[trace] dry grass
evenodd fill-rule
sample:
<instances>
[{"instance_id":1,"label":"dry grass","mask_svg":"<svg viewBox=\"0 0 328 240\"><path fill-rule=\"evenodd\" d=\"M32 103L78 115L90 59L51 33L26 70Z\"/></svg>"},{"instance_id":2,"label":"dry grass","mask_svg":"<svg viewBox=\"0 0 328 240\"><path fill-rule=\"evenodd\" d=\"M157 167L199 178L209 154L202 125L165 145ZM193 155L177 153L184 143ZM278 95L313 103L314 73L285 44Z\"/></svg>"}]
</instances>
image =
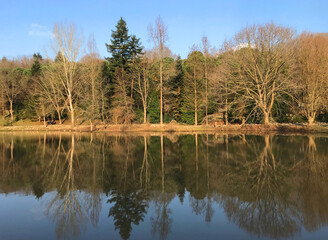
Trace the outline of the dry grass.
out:
<instances>
[{"instance_id":1,"label":"dry grass","mask_svg":"<svg viewBox=\"0 0 328 240\"><path fill-rule=\"evenodd\" d=\"M203 125L196 126L192 125L168 124L163 124L163 127L159 124L131 124L127 125L95 125L95 132L113 132L111 133L120 132L173 132L185 133L200 132L227 133L271 133L269 132L278 133L311 133L317 132L328 133L328 125L315 125L311 127L306 125L284 124L272 124L267 126L260 124L233 125L212 127L211 125L207 127ZM37 122L23 121L13 123L13 126L0 126L0 131L63 131L90 132L90 125L79 125L73 128L69 124L61 125L50 125L46 127L41 123Z\"/></svg>"}]
</instances>

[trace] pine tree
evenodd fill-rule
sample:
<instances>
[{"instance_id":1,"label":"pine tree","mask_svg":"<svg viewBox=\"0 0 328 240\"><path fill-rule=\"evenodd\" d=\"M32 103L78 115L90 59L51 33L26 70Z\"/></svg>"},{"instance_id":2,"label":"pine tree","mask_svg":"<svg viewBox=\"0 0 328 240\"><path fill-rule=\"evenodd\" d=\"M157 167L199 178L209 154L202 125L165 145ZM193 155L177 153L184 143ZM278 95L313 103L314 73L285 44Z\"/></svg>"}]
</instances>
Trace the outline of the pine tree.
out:
<instances>
[{"instance_id":1,"label":"pine tree","mask_svg":"<svg viewBox=\"0 0 328 240\"><path fill-rule=\"evenodd\" d=\"M31 65L30 73L31 77L28 82L29 87L27 91L28 91L28 95L27 99L24 104L26 105L26 107L25 114L30 115L34 114L38 115L40 121L42 116L44 125L46 125L46 114L50 112L45 108L49 109L49 108L45 106L47 105L44 97L42 93L41 80L42 75L41 66L42 57L38 52L37 54L33 54L33 57L34 61L32 67Z\"/></svg>"},{"instance_id":2,"label":"pine tree","mask_svg":"<svg viewBox=\"0 0 328 240\"><path fill-rule=\"evenodd\" d=\"M134 35L133 34L130 38L129 45L129 50L131 55L132 53L132 60L134 63L136 59L137 60L139 55L142 54L143 48L140 41L140 38L138 38Z\"/></svg>"},{"instance_id":3,"label":"pine tree","mask_svg":"<svg viewBox=\"0 0 328 240\"><path fill-rule=\"evenodd\" d=\"M134 63L138 56L142 51L140 40L135 35L129 36L127 25L121 16L116 26L116 30L113 30L111 36L110 44L106 44L107 50L112 56L106 59L110 62L114 87L112 101L111 116L115 123L127 123L133 121L135 115L132 108L133 102L133 84L134 80L133 76L135 72L133 67Z\"/></svg>"},{"instance_id":4,"label":"pine tree","mask_svg":"<svg viewBox=\"0 0 328 240\"><path fill-rule=\"evenodd\" d=\"M143 48L141 45L140 39L138 38L134 35L132 35L129 44L129 50L132 55L132 64L130 72L131 78L131 87L130 91L131 97L131 101L133 101L134 84L135 80L138 76L141 71L140 66L138 65L140 61L139 55L141 55L143 50Z\"/></svg>"},{"instance_id":5,"label":"pine tree","mask_svg":"<svg viewBox=\"0 0 328 240\"><path fill-rule=\"evenodd\" d=\"M40 53L36 53L38 54L33 54L34 61L32 66L31 69L31 75L34 76L39 75L41 72L41 65L40 61L42 61L42 55L41 57Z\"/></svg>"},{"instance_id":6,"label":"pine tree","mask_svg":"<svg viewBox=\"0 0 328 240\"><path fill-rule=\"evenodd\" d=\"M112 31L110 44L106 44L107 48L107 51L112 55L110 58L106 58L113 64L114 67L118 67L123 69L126 70L127 68L128 61L132 59L131 50L130 37L128 33L128 30L126 22L124 21L122 17L121 17L116 26L116 30Z\"/></svg>"}]
</instances>

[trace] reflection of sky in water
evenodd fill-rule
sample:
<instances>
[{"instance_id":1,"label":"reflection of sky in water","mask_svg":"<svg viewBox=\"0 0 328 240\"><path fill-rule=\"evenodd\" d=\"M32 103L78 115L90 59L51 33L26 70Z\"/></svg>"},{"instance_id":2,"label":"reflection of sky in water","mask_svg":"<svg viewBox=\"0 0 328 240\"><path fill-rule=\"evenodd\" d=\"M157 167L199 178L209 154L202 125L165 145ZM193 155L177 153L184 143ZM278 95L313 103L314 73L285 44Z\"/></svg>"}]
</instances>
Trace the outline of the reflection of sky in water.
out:
<instances>
[{"instance_id":1,"label":"reflection of sky in water","mask_svg":"<svg viewBox=\"0 0 328 240\"><path fill-rule=\"evenodd\" d=\"M56 234L56 227L46 214L46 203L55 196L55 192L47 193L39 199L32 195L20 194L0 194L0 219L0 239L57 239ZM170 218L172 218L172 224L167 239L204 239L204 235L208 239L258 239L257 236L251 235L229 222L223 209L218 203L212 202L214 213L211 222L206 222L204 214L196 215L190 206L190 196L187 191L182 204L177 196L172 199L168 205L170 212ZM77 239L120 239L117 229L115 232L113 219L107 215L112 204L108 204L105 194L101 194L102 209L99 216L99 222L97 226L92 226L89 220L87 224L86 229L82 230ZM151 202L144 220L138 226L132 225L132 230L130 239L148 239L159 238L158 234L154 236L152 233L152 223L151 219L154 215L156 211L156 203ZM322 228L317 231L308 233L303 230L301 234L296 234L293 239L323 239L322 236L328 236L328 228ZM269 238L260 238L264 240Z\"/></svg>"},{"instance_id":2,"label":"reflection of sky in water","mask_svg":"<svg viewBox=\"0 0 328 240\"><path fill-rule=\"evenodd\" d=\"M34 195L15 194L10 194L6 195L2 194L0 196L0 239L56 239L55 226L48 221L44 213L44 208L41 204L42 200L37 200Z\"/></svg>"},{"instance_id":3,"label":"reflection of sky in water","mask_svg":"<svg viewBox=\"0 0 328 240\"><path fill-rule=\"evenodd\" d=\"M0 239L56 239L56 227L46 214L47 210L46 204L55 196L55 192L43 194L41 199L36 199L34 195L16 194L0 194L0 200L1 204L0 209L1 216L0 227ZM229 223L222 208L217 203L213 203L214 211L214 216L210 223L205 222L204 215L195 215L189 204L189 193L186 193L182 204L177 196L171 200L168 206L172 220L170 231L167 236L168 239L201 239L206 235L206 239L218 239L218 236L223 239L232 238L245 238L244 231L239 229L234 225ZM102 209L100 213L98 225L94 228L89 221L84 231L83 229L77 239L121 239L117 231L115 231L113 220L108 214L110 207L114 204L108 204L105 194L101 194L102 204ZM152 233L152 223L151 219L154 215L156 210L155 202L151 202L144 220L138 226L132 225L132 230L130 239L148 239L159 238L158 234L154 236Z\"/></svg>"}]
</instances>

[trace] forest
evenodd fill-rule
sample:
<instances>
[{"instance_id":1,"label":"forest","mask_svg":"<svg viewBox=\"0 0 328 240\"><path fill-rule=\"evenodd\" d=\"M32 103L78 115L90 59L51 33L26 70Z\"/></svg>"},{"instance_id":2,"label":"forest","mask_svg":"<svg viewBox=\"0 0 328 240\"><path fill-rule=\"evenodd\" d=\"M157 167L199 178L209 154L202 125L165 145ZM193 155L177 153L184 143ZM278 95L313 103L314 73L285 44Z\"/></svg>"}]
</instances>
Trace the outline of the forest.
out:
<instances>
[{"instance_id":1,"label":"forest","mask_svg":"<svg viewBox=\"0 0 328 240\"><path fill-rule=\"evenodd\" d=\"M202 37L199 44L192 46L186 60L176 55L168 48L168 28L159 16L154 23L148 26L149 37L152 41L153 48L145 50L139 37L129 34L127 23L121 18L113 29L110 38L106 44L108 55L105 59L101 58L93 34L85 42L81 33L74 23L65 24L59 23L54 24L49 53L42 54L36 53L31 57L22 57L14 59L2 58L0 62L0 125L9 126L20 120L28 120L46 125L50 123L78 125L87 124L92 127L99 124L156 124L175 123L191 125L235 124L256 123L268 125L274 123L303 123L311 125L317 122L328 122L328 34L305 32L298 34L295 29L273 23L261 24L246 27L224 42L221 47L212 46L206 35Z\"/></svg>"}]
</instances>

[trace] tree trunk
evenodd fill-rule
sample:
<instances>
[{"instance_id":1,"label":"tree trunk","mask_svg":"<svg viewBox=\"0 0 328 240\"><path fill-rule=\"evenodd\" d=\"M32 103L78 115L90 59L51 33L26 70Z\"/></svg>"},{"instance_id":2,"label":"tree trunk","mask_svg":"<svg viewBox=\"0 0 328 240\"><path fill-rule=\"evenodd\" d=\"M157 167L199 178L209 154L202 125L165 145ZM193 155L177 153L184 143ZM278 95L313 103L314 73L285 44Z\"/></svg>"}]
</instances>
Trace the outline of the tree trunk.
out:
<instances>
[{"instance_id":1,"label":"tree trunk","mask_svg":"<svg viewBox=\"0 0 328 240\"><path fill-rule=\"evenodd\" d=\"M14 120L13 109L13 104L12 100L8 101L10 102L10 110L11 122L15 121Z\"/></svg>"},{"instance_id":2,"label":"tree trunk","mask_svg":"<svg viewBox=\"0 0 328 240\"><path fill-rule=\"evenodd\" d=\"M269 119L269 113L265 112L264 113L264 123L265 125L269 125L270 124Z\"/></svg>"},{"instance_id":3,"label":"tree trunk","mask_svg":"<svg viewBox=\"0 0 328 240\"><path fill-rule=\"evenodd\" d=\"M94 75L93 73L91 78L92 82L92 109L91 122L90 120L91 124L91 131L93 131L93 122L95 118L95 82Z\"/></svg>"},{"instance_id":4,"label":"tree trunk","mask_svg":"<svg viewBox=\"0 0 328 240\"><path fill-rule=\"evenodd\" d=\"M93 129L93 122L94 121L90 120L90 130L92 133Z\"/></svg>"},{"instance_id":5,"label":"tree trunk","mask_svg":"<svg viewBox=\"0 0 328 240\"><path fill-rule=\"evenodd\" d=\"M68 95L69 105L71 117L71 124L72 128L74 128L75 122L74 108L73 106L71 93L70 91Z\"/></svg>"},{"instance_id":6,"label":"tree trunk","mask_svg":"<svg viewBox=\"0 0 328 240\"><path fill-rule=\"evenodd\" d=\"M160 123L162 127L163 124L163 62L162 55L161 53L160 69Z\"/></svg>"},{"instance_id":7,"label":"tree trunk","mask_svg":"<svg viewBox=\"0 0 328 240\"><path fill-rule=\"evenodd\" d=\"M208 114L208 86L207 71L207 60L205 55L205 125L208 126L208 116L207 118Z\"/></svg>"},{"instance_id":8,"label":"tree trunk","mask_svg":"<svg viewBox=\"0 0 328 240\"><path fill-rule=\"evenodd\" d=\"M103 123L105 119L104 114L104 112L105 102L104 97L105 99L103 91L101 91L101 99L102 103L101 110L101 115L102 121Z\"/></svg>"},{"instance_id":9,"label":"tree trunk","mask_svg":"<svg viewBox=\"0 0 328 240\"><path fill-rule=\"evenodd\" d=\"M225 125L228 125L228 99L227 96L228 98L227 91L227 87L226 85L226 89L225 104Z\"/></svg>"},{"instance_id":10,"label":"tree trunk","mask_svg":"<svg viewBox=\"0 0 328 240\"><path fill-rule=\"evenodd\" d=\"M123 67L121 67L121 84L124 98L125 106L125 111L126 111L124 115L124 124L127 124L128 123L127 119L128 121L128 116L127 116L129 112L128 101L127 97L127 93L125 79L125 71Z\"/></svg>"},{"instance_id":11,"label":"tree trunk","mask_svg":"<svg viewBox=\"0 0 328 240\"><path fill-rule=\"evenodd\" d=\"M2 111L3 117L2 115L4 121L5 119L5 103L4 92L2 89Z\"/></svg>"},{"instance_id":12,"label":"tree trunk","mask_svg":"<svg viewBox=\"0 0 328 240\"><path fill-rule=\"evenodd\" d=\"M315 119L316 113L314 112L315 113L310 114L312 113L309 114L308 119L308 125L311 126L313 125Z\"/></svg>"},{"instance_id":13,"label":"tree trunk","mask_svg":"<svg viewBox=\"0 0 328 240\"><path fill-rule=\"evenodd\" d=\"M147 122L147 112L146 103L144 103L144 108L143 106L144 110L144 124L148 123Z\"/></svg>"},{"instance_id":14,"label":"tree trunk","mask_svg":"<svg viewBox=\"0 0 328 240\"><path fill-rule=\"evenodd\" d=\"M57 112L60 126L62 123L61 114L59 109L57 109Z\"/></svg>"},{"instance_id":15,"label":"tree trunk","mask_svg":"<svg viewBox=\"0 0 328 240\"><path fill-rule=\"evenodd\" d=\"M42 110L43 122L44 126L46 126L46 122L45 115L44 105L41 106Z\"/></svg>"},{"instance_id":16,"label":"tree trunk","mask_svg":"<svg viewBox=\"0 0 328 240\"><path fill-rule=\"evenodd\" d=\"M194 99L195 115L195 126L197 126L198 122L197 116L198 114L197 115L198 110L197 101L197 84L196 79L195 66L194 68Z\"/></svg>"},{"instance_id":17,"label":"tree trunk","mask_svg":"<svg viewBox=\"0 0 328 240\"><path fill-rule=\"evenodd\" d=\"M71 121L72 129L75 125L75 117L74 110L72 107L71 112Z\"/></svg>"},{"instance_id":18,"label":"tree trunk","mask_svg":"<svg viewBox=\"0 0 328 240\"><path fill-rule=\"evenodd\" d=\"M134 79L132 76L131 85L131 102L133 102L133 97L134 83ZM135 53L133 53L133 58L131 59L133 59L132 63L135 68Z\"/></svg>"},{"instance_id":19,"label":"tree trunk","mask_svg":"<svg viewBox=\"0 0 328 240\"><path fill-rule=\"evenodd\" d=\"M133 94L134 84L134 80L132 77L131 88L131 102L133 102Z\"/></svg>"}]
</instances>

